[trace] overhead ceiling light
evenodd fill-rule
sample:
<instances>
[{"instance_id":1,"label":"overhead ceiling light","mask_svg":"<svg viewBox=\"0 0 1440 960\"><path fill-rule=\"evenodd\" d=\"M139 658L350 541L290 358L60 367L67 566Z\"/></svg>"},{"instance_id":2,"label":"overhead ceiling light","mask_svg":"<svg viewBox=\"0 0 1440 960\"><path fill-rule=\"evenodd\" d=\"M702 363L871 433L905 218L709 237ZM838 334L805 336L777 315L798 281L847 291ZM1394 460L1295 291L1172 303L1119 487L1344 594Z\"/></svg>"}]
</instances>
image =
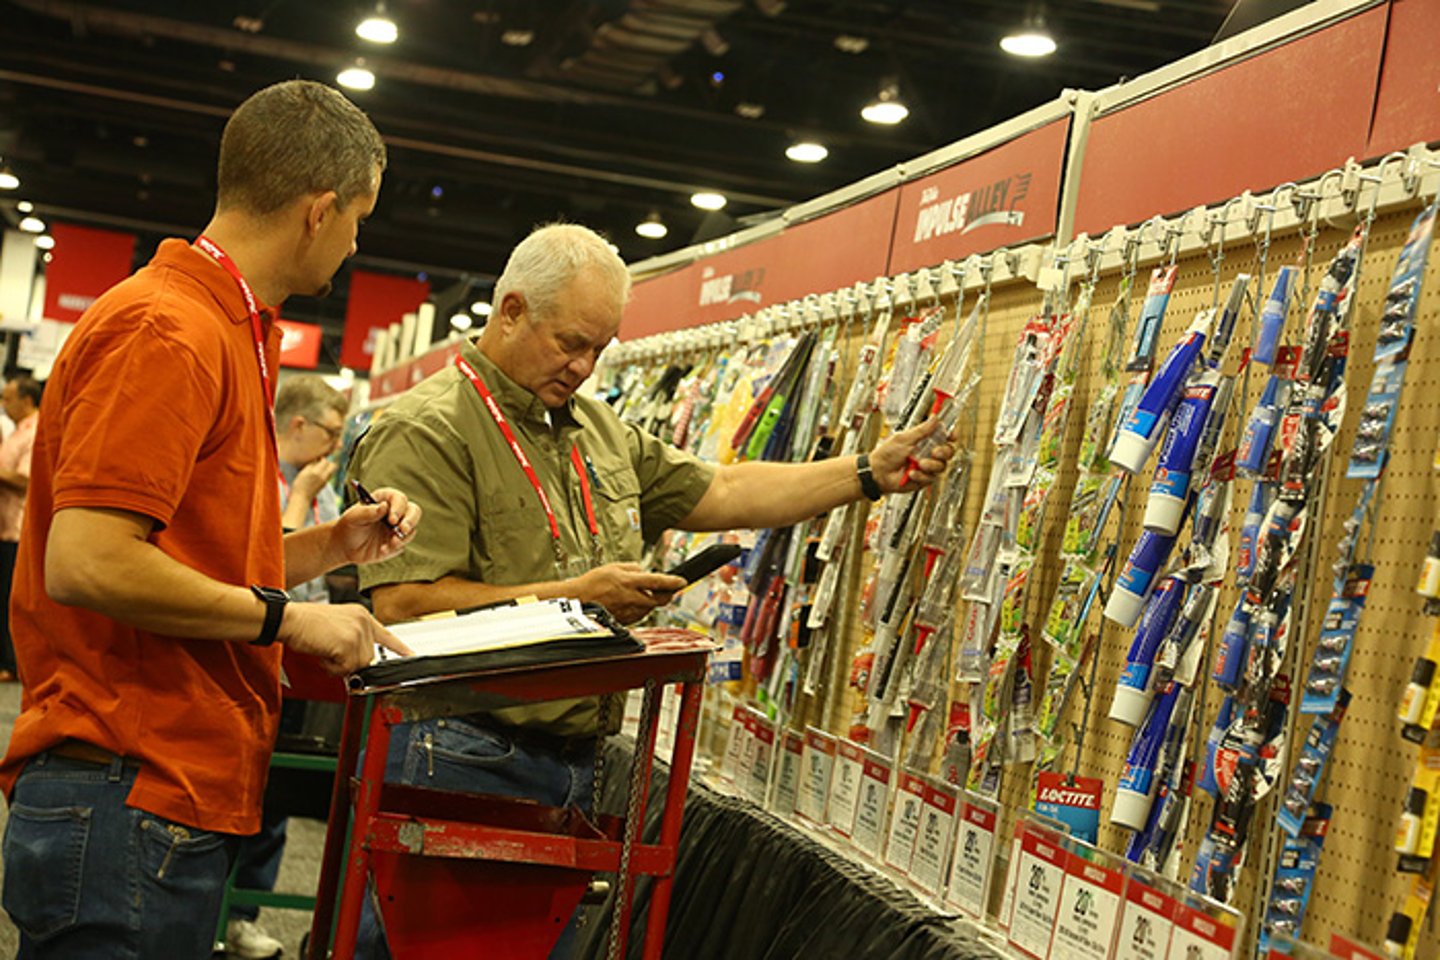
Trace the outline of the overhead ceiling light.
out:
<instances>
[{"instance_id":1,"label":"overhead ceiling light","mask_svg":"<svg viewBox=\"0 0 1440 960\"><path fill-rule=\"evenodd\" d=\"M861 117L868 122L883 125L895 125L907 118L909 113L908 108L899 97L898 85L892 81L882 85L876 98L861 109Z\"/></svg>"},{"instance_id":2,"label":"overhead ceiling light","mask_svg":"<svg viewBox=\"0 0 1440 960\"><path fill-rule=\"evenodd\" d=\"M1002 38L999 44L1002 50L1014 56L1030 58L1044 57L1054 53L1058 46L1045 26L1042 18L1039 14L1026 18L1025 23Z\"/></svg>"},{"instance_id":3,"label":"overhead ceiling light","mask_svg":"<svg viewBox=\"0 0 1440 960\"><path fill-rule=\"evenodd\" d=\"M34 211L34 204L27 200L22 200L17 202L16 207L17 211L22 214L28 214Z\"/></svg>"},{"instance_id":4,"label":"overhead ceiling light","mask_svg":"<svg viewBox=\"0 0 1440 960\"><path fill-rule=\"evenodd\" d=\"M635 232L642 237L656 240L664 238L668 234L668 229L657 212L652 212L635 227Z\"/></svg>"},{"instance_id":5,"label":"overhead ceiling light","mask_svg":"<svg viewBox=\"0 0 1440 960\"><path fill-rule=\"evenodd\" d=\"M864 52L870 45L868 38L854 35L843 34L835 37L833 42L836 49L847 54L857 55Z\"/></svg>"},{"instance_id":6,"label":"overhead ceiling light","mask_svg":"<svg viewBox=\"0 0 1440 960\"><path fill-rule=\"evenodd\" d=\"M21 231L36 234L41 234L45 232L46 226L42 220L34 216L26 216L19 222L18 226Z\"/></svg>"},{"instance_id":7,"label":"overhead ceiling light","mask_svg":"<svg viewBox=\"0 0 1440 960\"><path fill-rule=\"evenodd\" d=\"M699 36L699 40L703 48L711 55L717 57L723 56L730 51L730 44L713 26L705 29Z\"/></svg>"},{"instance_id":8,"label":"overhead ceiling light","mask_svg":"<svg viewBox=\"0 0 1440 960\"><path fill-rule=\"evenodd\" d=\"M7 168L0 168L0 190L12 190L17 189L20 185L20 181L18 177Z\"/></svg>"},{"instance_id":9,"label":"overhead ceiling light","mask_svg":"<svg viewBox=\"0 0 1440 960\"><path fill-rule=\"evenodd\" d=\"M340 71L336 79L341 86L351 89L365 91L372 89L375 83L375 75L363 65L363 61L357 61L354 65Z\"/></svg>"},{"instance_id":10,"label":"overhead ceiling light","mask_svg":"<svg viewBox=\"0 0 1440 960\"><path fill-rule=\"evenodd\" d=\"M493 308L491 303L487 301L476 301L471 304L470 309L473 314L483 317L487 317L491 315Z\"/></svg>"},{"instance_id":11,"label":"overhead ceiling light","mask_svg":"<svg viewBox=\"0 0 1440 960\"><path fill-rule=\"evenodd\" d=\"M510 29L502 32L500 40L505 45L515 47L524 47L530 45L534 40L535 35L533 30L521 29Z\"/></svg>"},{"instance_id":12,"label":"overhead ceiling light","mask_svg":"<svg viewBox=\"0 0 1440 960\"><path fill-rule=\"evenodd\" d=\"M41 234L35 238L34 242L36 247L42 250L52 250L55 246L56 241L53 236L46 234Z\"/></svg>"},{"instance_id":13,"label":"overhead ceiling light","mask_svg":"<svg viewBox=\"0 0 1440 960\"><path fill-rule=\"evenodd\" d=\"M824 160L828 155L828 149L823 145L815 141L801 140L790 145L785 152L786 158L799 163L817 163Z\"/></svg>"},{"instance_id":14,"label":"overhead ceiling light","mask_svg":"<svg viewBox=\"0 0 1440 960\"><path fill-rule=\"evenodd\" d=\"M762 104L750 102L738 102L734 109L735 113L745 119L758 119L764 116L765 108Z\"/></svg>"},{"instance_id":15,"label":"overhead ceiling light","mask_svg":"<svg viewBox=\"0 0 1440 960\"><path fill-rule=\"evenodd\" d=\"M470 314L461 312L455 314L451 317L449 322L451 327L462 332L470 329L473 323L473 320Z\"/></svg>"},{"instance_id":16,"label":"overhead ceiling light","mask_svg":"<svg viewBox=\"0 0 1440 960\"><path fill-rule=\"evenodd\" d=\"M398 25L387 16L383 0L377 6L374 14L361 21L355 28L356 35L366 41L378 44L387 44L394 43L398 38Z\"/></svg>"},{"instance_id":17,"label":"overhead ceiling light","mask_svg":"<svg viewBox=\"0 0 1440 960\"><path fill-rule=\"evenodd\" d=\"M716 211L723 209L727 203L727 198L721 193L710 191L703 191L692 194L690 199L693 206L703 210Z\"/></svg>"}]
</instances>

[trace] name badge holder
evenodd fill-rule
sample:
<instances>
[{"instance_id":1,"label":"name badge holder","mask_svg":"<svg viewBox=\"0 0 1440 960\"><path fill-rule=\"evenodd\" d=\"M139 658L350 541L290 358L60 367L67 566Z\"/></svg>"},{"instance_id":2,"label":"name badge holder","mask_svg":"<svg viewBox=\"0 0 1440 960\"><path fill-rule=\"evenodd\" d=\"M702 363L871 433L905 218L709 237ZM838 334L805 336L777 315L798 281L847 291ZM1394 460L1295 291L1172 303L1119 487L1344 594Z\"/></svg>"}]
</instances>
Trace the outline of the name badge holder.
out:
<instances>
[{"instance_id":1,"label":"name badge holder","mask_svg":"<svg viewBox=\"0 0 1440 960\"><path fill-rule=\"evenodd\" d=\"M1115 960L1168 960L1175 918L1185 890L1169 879L1132 863L1129 867L1122 913L1114 950Z\"/></svg>"},{"instance_id":2,"label":"name badge holder","mask_svg":"<svg viewBox=\"0 0 1440 960\"><path fill-rule=\"evenodd\" d=\"M909 771L901 771L898 777L893 810L883 858L884 865L900 876L907 876L911 869L922 813L926 782L924 777Z\"/></svg>"},{"instance_id":3,"label":"name badge holder","mask_svg":"<svg viewBox=\"0 0 1440 960\"><path fill-rule=\"evenodd\" d=\"M858 850L872 861L880 862L890 802L891 785L894 778L892 765L889 760L872 750L865 749L862 757L860 782L851 840Z\"/></svg>"},{"instance_id":4,"label":"name badge holder","mask_svg":"<svg viewBox=\"0 0 1440 960\"><path fill-rule=\"evenodd\" d=\"M909 875L912 885L928 898L938 901L945 887L947 865L952 846L959 804L956 788L946 783L925 780L920 819Z\"/></svg>"},{"instance_id":5,"label":"name badge holder","mask_svg":"<svg viewBox=\"0 0 1440 960\"><path fill-rule=\"evenodd\" d=\"M844 839L849 840L853 834L856 811L860 796L860 781L863 772L865 749L849 739L840 739L836 746L836 752L830 786L828 807L826 817L827 825Z\"/></svg>"},{"instance_id":6,"label":"name badge holder","mask_svg":"<svg viewBox=\"0 0 1440 960\"><path fill-rule=\"evenodd\" d=\"M770 800L770 810L780 818L789 818L797 812L802 775L805 738L801 733L787 728L780 732L780 747L777 760L775 787Z\"/></svg>"},{"instance_id":7,"label":"name badge holder","mask_svg":"<svg viewBox=\"0 0 1440 960\"><path fill-rule=\"evenodd\" d=\"M1239 957L1243 944L1244 917L1240 912L1201 895L1187 892L1178 903L1169 956L1178 960L1230 960Z\"/></svg>"},{"instance_id":8,"label":"name badge holder","mask_svg":"<svg viewBox=\"0 0 1440 960\"><path fill-rule=\"evenodd\" d=\"M775 752L777 733L775 725L764 715L758 712L754 712L751 719L751 729L753 742L748 779L745 793L746 797L756 804L764 806L767 800Z\"/></svg>"},{"instance_id":9,"label":"name badge holder","mask_svg":"<svg viewBox=\"0 0 1440 960\"><path fill-rule=\"evenodd\" d=\"M829 790L837 749L837 738L813 727L807 727L805 731L800 788L796 811L800 818L815 826L824 826L828 821Z\"/></svg>"},{"instance_id":10,"label":"name badge holder","mask_svg":"<svg viewBox=\"0 0 1440 960\"><path fill-rule=\"evenodd\" d=\"M1123 907L1127 877L1124 862L1073 836L1070 840L1065 881L1050 951L1051 960L1108 960L1112 955Z\"/></svg>"},{"instance_id":11,"label":"name badge holder","mask_svg":"<svg viewBox=\"0 0 1440 960\"><path fill-rule=\"evenodd\" d=\"M982 923L993 916L990 905L994 880L994 870L997 836L1001 821L998 803L965 790L959 797L960 807L955 827L955 839L946 889L943 902L973 921Z\"/></svg>"},{"instance_id":12,"label":"name badge holder","mask_svg":"<svg viewBox=\"0 0 1440 960\"><path fill-rule=\"evenodd\" d=\"M1022 819L1018 831L1018 847L1013 870L1014 881L1009 897L1011 905L1007 934L1009 945L1033 960L1049 960L1054 931L1058 919L1069 856L1069 837L1053 821L1030 814Z\"/></svg>"}]
</instances>

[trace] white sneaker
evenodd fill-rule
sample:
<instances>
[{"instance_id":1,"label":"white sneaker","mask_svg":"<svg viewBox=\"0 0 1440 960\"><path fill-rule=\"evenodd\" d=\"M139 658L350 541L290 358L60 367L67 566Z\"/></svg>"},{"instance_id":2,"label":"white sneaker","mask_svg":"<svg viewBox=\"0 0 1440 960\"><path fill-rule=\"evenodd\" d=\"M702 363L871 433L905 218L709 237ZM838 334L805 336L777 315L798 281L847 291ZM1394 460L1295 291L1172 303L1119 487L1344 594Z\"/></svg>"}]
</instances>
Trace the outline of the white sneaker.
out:
<instances>
[{"instance_id":1,"label":"white sneaker","mask_svg":"<svg viewBox=\"0 0 1440 960\"><path fill-rule=\"evenodd\" d=\"M226 955L247 960L263 960L281 955L283 951L283 943L269 935L256 922L242 919L233 919L228 922L225 941Z\"/></svg>"}]
</instances>

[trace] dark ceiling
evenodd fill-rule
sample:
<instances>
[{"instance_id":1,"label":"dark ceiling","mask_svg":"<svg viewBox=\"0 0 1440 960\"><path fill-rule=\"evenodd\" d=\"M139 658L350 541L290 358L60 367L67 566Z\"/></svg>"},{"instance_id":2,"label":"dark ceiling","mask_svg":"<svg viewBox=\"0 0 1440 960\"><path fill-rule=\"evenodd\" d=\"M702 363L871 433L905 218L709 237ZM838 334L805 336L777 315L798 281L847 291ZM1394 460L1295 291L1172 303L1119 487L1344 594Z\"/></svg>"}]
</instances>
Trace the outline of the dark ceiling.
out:
<instances>
[{"instance_id":1,"label":"dark ceiling","mask_svg":"<svg viewBox=\"0 0 1440 960\"><path fill-rule=\"evenodd\" d=\"M1205 47L1225 20L1234 0L690 0L387 0L388 14L399 24L399 42L380 48L355 37L354 26L375 4L321 0L94 0L0 0L0 155L22 179L22 189L0 201L0 213L14 221L14 200L30 199L42 216L138 231L142 259L165 234L192 234L209 219L218 136L228 111L257 87L296 76L333 82L337 71L362 56L378 78L374 90L350 95L369 113L389 143L390 163L377 210L362 233L357 265L430 275L434 288L458 303L482 295L510 249L536 223L566 217L606 232L631 262L717 235L988 127L1058 96L1064 88L1098 89ZM1043 60L1022 61L999 51L998 39L1027 16L1039 13L1059 42L1059 52ZM866 124L858 112L886 81L894 82L912 114L895 128ZM291 304L286 316L324 323L330 354L343 319L343 298ZM785 159L784 148L799 134L820 139L831 151L823 163L802 166ZM690 206L689 194L706 187L729 195L725 211L707 214ZM655 211L671 228L664 240L641 239L633 226Z\"/></svg>"}]
</instances>

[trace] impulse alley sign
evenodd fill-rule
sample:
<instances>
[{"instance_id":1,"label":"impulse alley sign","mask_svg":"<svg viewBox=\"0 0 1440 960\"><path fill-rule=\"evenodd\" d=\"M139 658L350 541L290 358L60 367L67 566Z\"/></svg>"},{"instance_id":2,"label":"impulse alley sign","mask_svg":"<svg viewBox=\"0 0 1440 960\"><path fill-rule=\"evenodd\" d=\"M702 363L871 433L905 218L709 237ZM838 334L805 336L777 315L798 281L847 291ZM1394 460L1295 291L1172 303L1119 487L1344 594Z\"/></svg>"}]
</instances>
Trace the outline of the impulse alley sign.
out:
<instances>
[{"instance_id":1,"label":"impulse alley sign","mask_svg":"<svg viewBox=\"0 0 1440 960\"><path fill-rule=\"evenodd\" d=\"M1069 124L1069 117L1059 119L931 174L810 221L790 226L775 236L710 256L677 270L636 283L619 332L623 340L730 319L773 305L869 280L1047 236L1054 233Z\"/></svg>"}]
</instances>

